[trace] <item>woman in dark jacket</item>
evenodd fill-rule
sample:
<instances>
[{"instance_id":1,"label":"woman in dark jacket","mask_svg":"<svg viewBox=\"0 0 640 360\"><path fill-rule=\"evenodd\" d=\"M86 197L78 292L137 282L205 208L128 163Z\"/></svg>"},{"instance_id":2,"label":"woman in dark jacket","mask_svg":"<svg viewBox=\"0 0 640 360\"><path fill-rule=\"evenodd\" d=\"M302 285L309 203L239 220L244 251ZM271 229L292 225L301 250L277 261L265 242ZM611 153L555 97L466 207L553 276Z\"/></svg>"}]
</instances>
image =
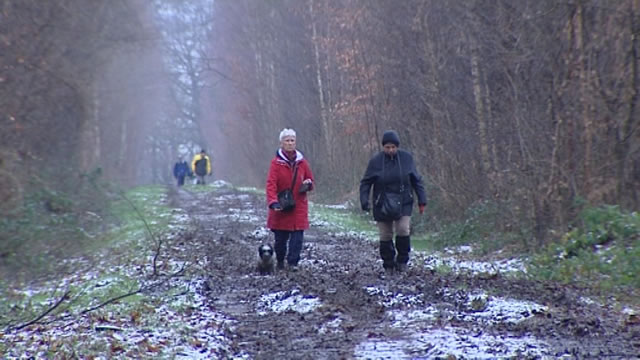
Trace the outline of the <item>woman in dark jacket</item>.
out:
<instances>
[{"instance_id":1,"label":"woman in dark jacket","mask_svg":"<svg viewBox=\"0 0 640 360\"><path fill-rule=\"evenodd\" d=\"M266 182L266 192L267 204L269 208L267 220L267 228L274 232L275 238L275 249L278 269L283 269L285 256L290 269L295 271L299 261L302 248L304 230L309 228L307 192L313 189L314 179L309 164L300 151L296 150L296 132L291 129L284 129L280 134L280 147L271 162ZM283 191L291 188L295 202L293 209L286 211L280 203L277 195Z\"/></svg>"},{"instance_id":2,"label":"woman in dark jacket","mask_svg":"<svg viewBox=\"0 0 640 360\"><path fill-rule=\"evenodd\" d=\"M362 210L367 211L371 210L370 201L371 188L373 185L373 216L378 225L380 243L379 248L384 268L387 272L391 272L395 269L400 272L405 270L409 259L410 245L410 223L415 191L420 214L424 212L427 201L422 179L417 170L412 156L409 152L398 149L399 143L399 137L395 131L389 130L384 133L382 139L383 150L371 158L360 184L360 199ZM394 227L396 232L395 245L393 241L393 233Z\"/></svg>"}]
</instances>

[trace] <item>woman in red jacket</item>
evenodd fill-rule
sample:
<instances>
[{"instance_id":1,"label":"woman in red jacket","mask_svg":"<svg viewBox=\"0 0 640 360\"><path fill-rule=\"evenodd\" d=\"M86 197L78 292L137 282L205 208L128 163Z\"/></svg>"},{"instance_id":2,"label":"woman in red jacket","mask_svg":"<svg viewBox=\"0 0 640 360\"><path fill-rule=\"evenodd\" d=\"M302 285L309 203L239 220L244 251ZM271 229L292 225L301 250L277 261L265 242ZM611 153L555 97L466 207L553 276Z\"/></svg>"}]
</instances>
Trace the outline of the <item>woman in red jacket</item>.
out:
<instances>
[{"instance_id":1,"label":"woman in red jacket","mask_svg":"<svg viewBox=\"0 0 640 360\"><path fill-rule=\"evenodd\" d=\"M275 234L275 249L278 269L284 269L285 256L290 269L295 271L299 261L302 248L304 230L309 228L307 192L313 189L314 179L309 164L300 151L296 150L296 134L294 130L285 128L280 134L280 147L271 162L266 182L266 193L268 209L267 227ZM287 189L292 189L295 206L289 210L285 210L279 202L278 194Z\"/></svg>"}]
</instances>

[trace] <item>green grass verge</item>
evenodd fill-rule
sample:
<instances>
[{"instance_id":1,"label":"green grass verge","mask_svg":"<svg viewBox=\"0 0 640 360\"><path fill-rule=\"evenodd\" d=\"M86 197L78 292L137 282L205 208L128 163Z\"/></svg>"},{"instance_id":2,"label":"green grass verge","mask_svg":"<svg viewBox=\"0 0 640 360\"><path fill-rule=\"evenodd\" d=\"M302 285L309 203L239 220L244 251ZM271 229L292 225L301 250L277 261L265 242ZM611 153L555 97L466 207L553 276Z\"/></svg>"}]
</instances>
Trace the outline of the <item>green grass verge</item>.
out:
<instances>
[{"instance_id":1,"label":"green grass verge","mask_svg":"<svg viewBox=\"0 0 640 360\"><path fill-rule=\"evenodd\" d=\"M25 280L31 277L51 271L57 257L62 254L75 252L92 241L89 218L79 216L80 211L75 209L71 199L68 195L52 191L42 190L28 193L25 197L23 206L20 210L20 216L0 218L0 241L2 245L0 251L0 274L11 274L11 278L18 280ZM85 211L80 214L85 215L91 211Z\"/></svg>"},{"instance_id":2,"label":"green grass verge","mask_svg":"<svg viewBox=\"0 0 640 360\"><path fill-rule=\"evenodd\" d=\"M637 292L640 287L640 261L640 215L635 212L624 212L617 206L602 206L600 207L588 207L581 213L578 225L563 236L559 241L549 245L532 258L528 270L533 277L565 283L579 284L596 290L604 295L614 294L622 296Z\"/></svg>"},{"instance_id":3,"label":"green grass verge","mask_svg":"<svg viewBox=\"0 0 640 360\"><path fill-rule=\"evenodd\" d=\"M90 243L84 244L84 254L95 254L90 261L95 264L93 268L99 275L95 278L85 281L81 284L66 287L53 281L45 282L45 286L37 287L31 291L15 290L18 284L0 281L0 295L5 301L0 302L0 317L12 321L14 325L28 321L52 306L53 302L61 297L64 292L69 292L68 298L61 307L51 314L55 314L64 311L74 313L112 298L137 290L140 286L137 280L123 272L124 267L114 267L113 264L135 264L144 265L152 251L154 245L150 232L156 237L162 236L163 232L167 230L171 215L171 210L166 204L166 188L162 186L144 186L127 191L108 206L108 210L118 223L111 226L110 230L92 239ZM120 303L126 302L136 304L143 300L143 296L135 295L122 299ZM65 266L73 270L73 259ZM108 258L107 262L102 263L100 258ZM59 231L50 226L49 231Z\"/></svg>"},{"instance_id":4,"label":"green grass verge","mask_svg":"<svg viewBox=\"0 0 640 360\"><path fill-rule=\"evenodd\" d=\"M111 243L115 240L122 243L122 239L137 240L142 236L151 236L150 232L156 236L165 231L170 220L171 216L171 210L166 204L166 187L157 185L139 187L125 192L115 201L109 207L109 211L119 222L118 227L109 232L104 235L105 239L96 245L103 246Z\"/></svg>"},{"instance_id":5,"label":"green grass verge","mask_svg":"<svg viewBox=\"0 0 640 360\"><path fill-rule=\"evenodd\" d=\"M369 236L376 236L377 232L376 225L368 215L356 213L352 210L339 207L314 203L310 203L310 207L309 212L310 220L324 223L338 231L351 231L359 233L363 233Z\"/></svg>"}]
</instances>

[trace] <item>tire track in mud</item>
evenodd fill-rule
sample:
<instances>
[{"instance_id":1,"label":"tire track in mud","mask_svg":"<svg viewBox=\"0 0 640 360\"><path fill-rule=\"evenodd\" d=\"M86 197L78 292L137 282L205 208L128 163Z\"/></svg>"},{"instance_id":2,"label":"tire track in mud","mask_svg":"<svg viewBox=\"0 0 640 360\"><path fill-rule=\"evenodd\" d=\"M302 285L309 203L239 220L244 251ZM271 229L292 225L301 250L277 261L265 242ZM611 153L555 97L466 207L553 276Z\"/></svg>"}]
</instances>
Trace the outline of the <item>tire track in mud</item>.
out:
<instances>
[{"instance_id":1,"label":"tire track in mud","mask_svg":"<svg viewBox=\"0 0 640 360\"><path fill-rule=\"evenodd\" d=\"M183 207L196 223L198 230L193 241L203 244L205 254L198 254L205 263L207 282L204 291L210 301L211 310L222 313L235 321L226 325L225 333L232 340L233 358L265 359L444 358L450 353L438 349L438 341L460 342L463 349L457 358L498 358L511 354L514 347L518 347L522 358L551 358L564 355L579 358L603 357L614 358L634 358L640 350L640 329L629 329L620 325L620 318L605 307L581 303L580 294L574 289L505 278L499 275L488 279L454 274L439 274L414 264L407 273L384 278L375 244L356 238L331 236L323 229L312 226L306 233L299 271L276 271L274 275L260 276L255 270L258 246L263 242L273 243L273 236L265 230L266 208L263 195L221 189L214 192L191 192L181 189L175 195L178 206ZM470 295L478 289L486 289L492 293L545 304L546 310L523 315L527 320L514 323L492 322L472 315L478 311L469 304ZM404 325L398 313L424 310L429 308L433 316L412 319L410 328ZM494 347L482 350L482 346L470 340L474 337L490 336ZM452 327L463 330L464 335L450 333ZM529 338L542 342L526 345ZM419 332L433 335L417 337Z\"/></svg>"}]
</instances>

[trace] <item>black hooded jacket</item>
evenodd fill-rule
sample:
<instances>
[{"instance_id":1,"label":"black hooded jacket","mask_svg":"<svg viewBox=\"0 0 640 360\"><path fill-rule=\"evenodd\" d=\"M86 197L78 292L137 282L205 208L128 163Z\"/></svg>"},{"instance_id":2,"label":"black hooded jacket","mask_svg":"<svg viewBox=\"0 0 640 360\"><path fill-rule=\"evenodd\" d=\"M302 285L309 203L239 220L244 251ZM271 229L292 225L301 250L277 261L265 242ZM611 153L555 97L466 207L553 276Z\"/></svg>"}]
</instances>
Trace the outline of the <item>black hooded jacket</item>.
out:
<instances>
[{"instance_id":1,"label":"black hooded jacket","mask_svg":"<svg viewBox=\"0 0 640 360\"><path fill-rule=\"evenodd\" d=\"M402 212L403 216L411 216L413 206L414 190L418 198L418 204L422 205L426 205L427 201L422 178L417 171L415 165L412 155L406 151L398 149L396 155L392 157L386 154L382 151L372 157L369 162L365 173L360 183L360 200L362 209L366 210L370 209L370 203L369 196L373 185L373 216L376 221L385 221L379 213L379 207L376 206L376 201L380 196L383 191L403 194L403 208Z\"/></svg>"}]
</instances>

